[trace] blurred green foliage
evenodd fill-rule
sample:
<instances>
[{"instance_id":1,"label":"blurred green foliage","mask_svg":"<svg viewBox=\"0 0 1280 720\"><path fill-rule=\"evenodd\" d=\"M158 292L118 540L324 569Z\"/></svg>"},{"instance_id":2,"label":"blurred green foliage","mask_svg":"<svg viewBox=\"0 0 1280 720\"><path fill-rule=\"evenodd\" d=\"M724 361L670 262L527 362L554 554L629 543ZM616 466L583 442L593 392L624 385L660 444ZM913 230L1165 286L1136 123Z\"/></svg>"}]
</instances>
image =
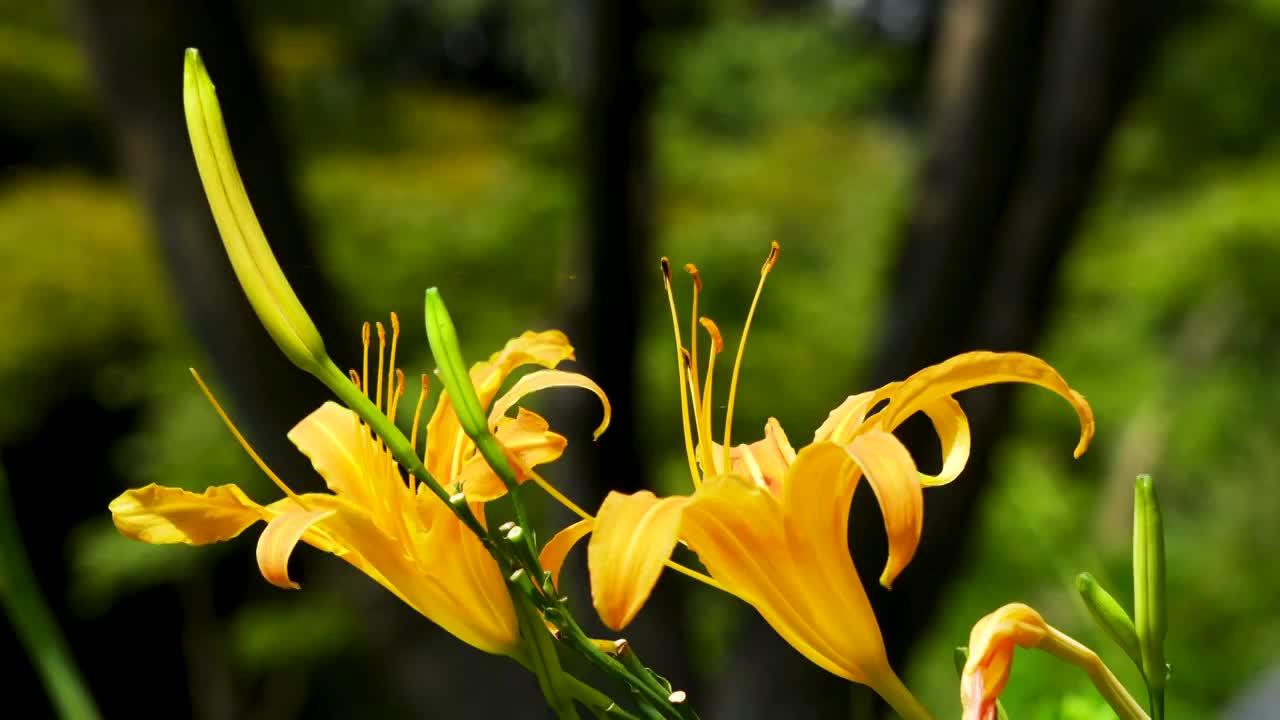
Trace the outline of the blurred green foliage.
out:
<instances>
[{"instance_id":1,"label":"blurred green foliage","mask_svg":"<svg viewBox=\"0 0 1280 720\"><path fill-rule=\"evenodd\" d=\"M1280 181L1280 150L1273 138L1280 83L1266 68L1280 33L1280 2L1232 3L1181 29L1124 125L1073 255L1044 356L1092 400L1099 418L1098 440L1086 457L1071 462L1075 418L1048 393L1025 392L963 581L941 600L946 607L909 674L928 705L944 715L959 708L949 654L977 619L1007 601L1029 601L1052 623L1095 646L1130 687L1141 687L1128 662L1093 630L1071 587L1075 573L1087 569L1127 603L1130 490L1136 472L1153 472L1160 486L1169 537L1170 717L1207 717L1276 658L1280 627L1273 518L1280 516L1280 384L1273 379L1280 355L1280 218L1272 198ZM880 111L903 74L902 58L814 21L760 21L733 11L734 20L658 37L649 53L663 80L656 110L655 262L642 330L641 446L655 449L658 483L679 486L683 477L670 333L656 257L699 264L707 286L702 306L734 345L770 239L782 242L782 261L767 287L744 367L737 427L749 435L774 415L799 444L857 384L873 337L918 149L915 137ZM574 107L563 93L521 103L452 90L370 85L351 70L365 25L341 15L304 23L290 4L259 20L272 87L281 101L281 118L302 159L300 183L322 261L348 321L398 311L406 322L404 366L410 376L428 369L419 311L424 286L439 285L449 299L467 352L478 359L524 328L554 326L568 289L578 225ZM138 406L141 423L116 452L117 465L136 484L156 481L196 488L235 480L261 501L274 497L188 380L184 368L204 362L183 331L143 219L120 183L65 170L30 170L0 177L1 387L10 410L0 415L0 442L12 443L41 422L62 393L91 392L105 404ZM9 0L0 4L0 88L22 88L16 129L92 112L83 61L51 17ZM303 595L241 609L231 628L236 659L250 673L330 657L357 640L350 613L335 599ZM103 514L69 538L75 606L99 614L124 593L176 579L208 562L212 551L149 547L123 541ZM1033 653L1020 654L1004 702L1014 718L1083 720L1108 716L1082 675ZM700 591L691 596L696 661L717 668L739 603ZM250 538L222 547L252 565Z\"/></svg>"}]
</instances>

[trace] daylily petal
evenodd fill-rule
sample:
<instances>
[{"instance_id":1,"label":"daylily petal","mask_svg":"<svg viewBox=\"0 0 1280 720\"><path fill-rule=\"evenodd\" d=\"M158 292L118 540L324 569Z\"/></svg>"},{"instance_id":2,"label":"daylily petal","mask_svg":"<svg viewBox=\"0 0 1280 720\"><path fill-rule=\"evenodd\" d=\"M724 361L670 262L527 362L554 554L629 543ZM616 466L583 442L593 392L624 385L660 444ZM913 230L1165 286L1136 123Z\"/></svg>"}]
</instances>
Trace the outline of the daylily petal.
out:
<instances>
[{"instance_id":1,"label":"daylily petal","mask_svg":"<svg viewBox=\"0 0 1280 720\"><path fill-rule=\"evenodd\" d=\"M559 588L559 576L564 562L568 554L578 541L593 529L594 520L590 518L585 518L566 527L557 533L545 544L540 553L539 560L543 569L551 573L552 582L555 587Z\"/></svg>"},{"instance_id":2,"label":"daylily petal","mask_svg":"<svg viewBox=\"0 0 1280 720\"><path fill-rule=\"evenodd\" d=\"M690 499L686 497L658 498L648 490L629 495L611 491L602 504L596 519L594 532L588 546L588 566L591 579L593 603L603 622L613 630L620 630L632 620L646 601L677 541L682 512Z\"/></svg>"},{"instance_id":3,"label":"daylily petal","mask_svg":"<svg viewBox=\"0 0 1280 720\"><path fill-rule=\"evenodd\" d=\"M310 461L335 494L364 508L385 532L394 532L396 520L409 498L409 492L395 464L381 444L361 422L354 412L330 400L303 419L288 433L288 437Z\"/></svg>"},{"instance_id":4,"label":"daylily petal","mask_svg":"<svg viewBox=\"0 0 1280 720\"><path fill-rule=\"evenodd\" d=\"M489 405L507 376L518 367L529 364L552 368L564 360L573 358L575 352L563 333L553 330L542 332L527 332L508 341L504 348L490 357L488 361L477 363L470 369L470 376L482 407ZM451 480L455 455L462 457L469 455L472 446L459 425L448 392L443 392L427 425L426 464L429 471L443 482Z\"/></svg>"},{"instance_id":5,"label":"daylily petal","mask_svg":"<svg viewBox=\"0 0 1280 720\"><path fill-rule=\"evenodd\" d=\"M856 682L869 683L872 673L887 665L880 633L848 552L845 536L838 547L827 542L835 527L847 523L848 505L841 510L834 501L831 484L845 487L856 467L842 447L827 443L801 450L785 486L791 489L798 480L795 470L816 461L815 454L834 453L842 477L813 477L813 483L800 483L812 491L810 506L825 513L822 517L809 516L798 524L768 490L738 475L727 474L707 479L685 510L681 534L714 578L760 612L761 616L796 650L829 672Z\"/></svg>"},{"instance_id":6,"label":"daylily petal","mask_svg":"<svg viewBox=\"0 0 1280 720\"><path fill-rule=\"evenodd\" d=\"M941 363L917 372L888 394L889 403L884 410L865 421L879 423L886 431L892 431L907 417L930 406L941 398L972 388L999 383L1016 382L1038 385L1056 393L1068 401L1077 412L1082 431L1074 454L1077 458L1086 450L1094 434L1095 424L1092 410L1083 396L1069 387L1065 380L1046 362L1034 356L1013 352L999 353L980 351L961 354ZM884 397L883 388L876 396Z\"/></svg>"},{"instance_id":7,"label":"daylily petal","mask_svg":"<svg viewBox=\"0 0 1280 720\"><path fill-rule=\"evenodd\" d=\"M870 391L850 396L836 408L830 412L827 418L815 433L813 442L831 441L840 444L848 443L865 418L871 407L872 400L878 391ZM893 383L885 388L895 387L900 383Z\"/></svg>"},{"instance_id":8,"label":"daylily petal","mask_svg":"<svg viewBox=\"0 0 1280 720\"><path fill-rule=\"evenodd\" d=\"M491 424L504 416L509 409L523 398L531 393L554 387L578 387L594 393L601 401L604 415L602 420L593 433L593 439L597 439L607 429L611 416L611 407L608 399L603 390L594 381L582 374L556 370L543 370L530 373L522 377L501 397L493 405L489 418Z\"/></svg>"},{"instance_id":9,"label":"daylily petal","mask_svg":"<svg viewBox=\"0 0 1280 720\"><path fill-rule=\"evenodd\" d=\"M299 511L283 513L272 519L259 537L256 554L260 570L264 578L272 584L285 589L299 589L299 585L290 579L288 572L288 561L295 547L312 525L334 514L333 510Z\"/></svg>"},{"instance_id":10,"label":"daylily petal","mask_svg":"<svg viewBox=\"0 0 1280 720\"><path fill-rule=\"evenodd\" d=\"M968 658L961 677L961 693L965 720L993 720L996 716L996 701L1008 682L1015 647L1033 648L1039 645L1049 631L1049 627L1035 610L1023 604L1015 603L1004 606L983 618L972 628L968 648Z\"/></svg>"},{"instance_id":11,"label":"daylily petal","mask_svg":"<svg viewBox=\"0 0 1280 720\"><path fill-rule=\"evenodd\" d=\"M263 508L251 500L236 486L230 484L208 488L202 495L180 489L150 484L144 488L127 490L109 504L114 523L121 533L131 538L153 544L182 543L200 545L227 540L235 537L252 524L267 517Z\"/></svg>"},{"instance_id":12,"label":"daylily petal","mask_svg":"<svg viewBox=\"0 0 1280 720\"><path fill-rule=\"evenodd\" d=\"M920 482L926 487L931 487L944 485L956 479L963 470L969 457L971 445L971 439L968 419L958 402L952 396L947 396L921 409L930 419L941 444L943 462L942 469L936 477L920 472Z\"/></svg>"},{"instance_id":13,"label":"daylily petal","mask_svg":"<svg viewBox=\"0 0 1280 720\"><path fill-rule=\"evenodd\" d=\"M508 456L512 458L518 481L522 482L527 478L526 469L556 460L563 452L567 443L565 437L550 431L546 420L535 413L519 408L517 418L503 416L498 419L494 434ZM471 502L489 502L507 493L506 486L481 455L477 454L467 460L457 477L456 483L462 487Z\"/></svg>"},{"instance_id":14,"label":"daylily petal","mask_svg":"<svg viewBox=\"0 0 1280 720\"><path fill-rule=\"evenodd\" d=\"M784 479L790 465L795 459L796 453L778 421L771 417L765 425L765 437L761 440L733 447L730 451L730 472L753 480L776 495L781 493ZM712 457L715 464L714 474L723 474L723 446L712 442ZM699 445L698 454L702 451Z\"/></svg>"},{"instance_id":15,"label":"daylily petal","mask_svg":"<svg viewBox=\"0 0 1280 720\"><path fill-rule=\"evenodd\" d=\"M875 493L884 518L889 548L887 563L880 579L881 584L887 589L911 560L918 545L922 529L923 515L923 494L915 463L908 451L894 435L880 431L873 431L854 438L848 446L849 455L856 461ZM848 512L848 501L841 497L846 516Z\"/></svg>"}]
</instances>

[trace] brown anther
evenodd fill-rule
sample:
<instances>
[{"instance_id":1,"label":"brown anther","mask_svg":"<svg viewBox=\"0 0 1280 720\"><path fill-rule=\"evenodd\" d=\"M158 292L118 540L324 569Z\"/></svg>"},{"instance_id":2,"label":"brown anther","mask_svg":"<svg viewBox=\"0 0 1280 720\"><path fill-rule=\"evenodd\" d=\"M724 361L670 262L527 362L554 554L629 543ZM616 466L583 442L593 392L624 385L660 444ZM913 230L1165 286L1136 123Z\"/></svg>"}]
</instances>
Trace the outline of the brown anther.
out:
<instances>
[{"instance_id":1,"label":"brown anther","mask_svg":"<svg viewBox=\"0 0 1280 720\"><path fill-rule=\"evenodd\" d=\"M421 375L421 388L424 393L428 392L429 386L429 376L425 373Z\"/></svg>"},{"instance_id":2,"label":"brown anther","mask_svg":"<svg viewBox=\"0 0 1280 720\"><path fill-rule=\"evenodd\" d=\"M361 380L358 371L353 368L349 370L349 376L353 383L356 387L361 387Z\"/></svg>"},{"instance_id":3,"label":"brown anther","mask_svg":"<svg viewBox=\"0 0 1280 720\"><path fill-rule=\"evenodd\" d=\"M770 251L761 271L762 275L768 273L778 261L780 250L780 244L776 241L772 241Z\"/></svg>"},{"instance_id":4,"label":"brown anther","mask_svg":"<svg viewBox=\"0 0 1280 720\"><path fill-rule=\"evenodd\" d=\"M691 371L692 357L688 349L681 347L679 349L686 372Z\"/></svg>"},{"instance_id":5,"label":"brown anther","mask_svg":"<svg viewBox=\"0 0 1280 720\"><path fill-rule=\"evenodd\" d=\"M722 352L724 348L724 343L720 332L717 325L709 318L705 317L700 317L699 322L711 337L713 343L714 351L718 353Z\"/></svg>"},{"instance_id":6,"label":"brown anther","mask_svg":"<svg viewBox=\"0 0 1280 720\"><path fill-rule=\"evenodd\" d=\"M702 280L699 272L696 266L691 263L684 265L685 271L692 276L696 293L697 292L701 292L702 288Z\"/></svg>"},{"instance_id":7,"label":"brown anther","mask_svg":"<svg viewBox=\"0 0 1280 720\"><path fill-rule=\"evenodd\" d=\"M370 342L371 334L371 324L367 321L362 324L362 340L366 345Z\"/></svg>"},{"instance_id":8,"label":"brown anther","mask_svg":"<svg viewBox=\"0 0 1280 720\"><path fill-rule=\"evenodd\" d=\"M660 260L660 266L664 279L664 283L668 286L670 286L671 280L671 274L670 263L667 257L663 256Z\"/></svg>"}]
</instances>

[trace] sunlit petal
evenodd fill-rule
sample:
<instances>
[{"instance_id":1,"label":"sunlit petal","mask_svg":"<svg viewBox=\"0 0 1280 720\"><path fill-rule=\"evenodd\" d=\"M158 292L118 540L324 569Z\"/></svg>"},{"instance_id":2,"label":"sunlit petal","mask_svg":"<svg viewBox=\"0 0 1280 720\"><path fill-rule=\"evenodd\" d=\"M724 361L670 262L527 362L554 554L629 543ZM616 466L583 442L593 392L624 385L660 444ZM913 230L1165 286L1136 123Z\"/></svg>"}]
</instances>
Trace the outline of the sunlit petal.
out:
<instances>
[{"instance_id":1,"label":"sunlit petal","mask_svg":"<svg viewBox=\"0 0 1280 720\"><path fill-rule=\"evenodd\" d=\"M873 431L854 438L848 446L849 455L855 460L874 491L882 512L887 534L889 549L888 559L880 580L887 589L911 560L920 541L923 519L923 494L915 463L908 451L894 435L880 431ZM845 513L848 513L848 500L840 498Z\"/></svg>"},{"instance_id":2,"label":"sunlit petal","mask_svg":"<svg viewBox=\"0 0 1280 720\"><path fill-rule=\"evenodd\" d=\"M503 416L498 419L495 431L495 436L508 455L517 461L513 463L519 483L527 479L525 469L557 460L565 449L567 442L563 436L550 431L546 420L535 413L520 408L516 418ZM475 454L465 462L456 480L471 502L488 502L506 494L506 486L481 455Z\"/></svg>"},{"instance_id":3,"label":"sunlit petal","mask_svg":"<svg viewBox=\"0 0 1280 720\"><path fill-rule=\"evenodd\" d=\"M850 396L836 408L830 412L827 418L815 433L813 442L831 441L841 445L850 441L871 408L873 398L878 391L870 391ZM898 383L893 383L885 388L897 387Z\"/></svg>"},{"instance_id":4,"label":"sunlit petal","mask_svg":"<svg viewBox=\"0 0 1280 720\"><path fill-rule=\"evenodd\" d=\"M365 507L372 507L375 488L356 451L360 441L360 427L354 412L329 400L293 427L286 436L302 453L308 457L331 491Z\"/></svg>"},{"instance_id":5,"label":"sunlit petal","mask_svg":"<svg viewBox=\"0 0 1280 720\"><path fill-rule=\"evenodd\" d=\"M227 540L236 536L258 520L267 518L262 507L252 501L235 484L210 487L202 494L152 484L145 487L126 491L109 504L114 523L121 533L131 538L153 544L182 543L200 545Z\"/></svg>"},{"instance_id":6,"label":"sunlit petal","mask_svg":"<svg viewBox=\"0 0 1280 720\"><path fill-rule=\"evenodd\" d=\"M333 510L306 511L299 508L297 511L284 513L272 519L259 537L256 554L260 570L264 578L272 584L285 589L299 589L299 585L290 579L288 572L288 562L297 544L312 525L334 514Z\"/></svg>"},{"instance_id":7,"label":"sunlit petal","mask_svg":"<svg viewBox=\"0 0 1280 720\"><path fill-rule=\"evenodd\" d=\"M828 542L838 527L847 527L848 507L838 508L831 487L849 487L856 467L843 448L827 443L800 451L784 494L792 496L797 485L805 499L785 511L782 504L768 490L738 475L726 474L706 480L684 512L682 535L715 579L758 610L763 618L798 652L830 672L854 681L868 683L870 673L887 663L879 630L850 558L844 537L838 546ZM806 474L813 481L797 483L796 467L834 469L838 476Z\"/></svg>"},{"instance_id":8,"label":"sunlit petal","mask_svg":"<svg viewBox=\"0 0 1280 720\"><path fill-rule=\"evenodd\" d=\"M593 603L602 620L611 629L620 630L632 620L647 599L677 541L682 512L690 499L685 497L658 498L651 492L641 491L631 495L611 491L601 506L588 548L588 565L591 578Z\"/></svg>"},{"instance_id":9,"label":"sunlit petal","mask_svg":"<svg viewBox=\"0 0 1280 720\"><path fill-rule=\"evenodd\" d=\"M1015 603L1004 606L981 619L972 629L968 647L968 658L961 677L961 692L965 720L992 720L996 715L995 703L1008 682L1015 647L1032 648L1038 646L1049 631L1047 624L1035 610L1023 604Z\"/></svg>"},{"instance_id":10,"label":"sunlit petal","mask_svg":"<svg viewBox=\"0 0 1280 720\"><path fill-rule=\"evenodd\" d=\"M603 390L594 381L582 374L556 370L542 370L530 373L521 378L501 397L495 402L490 412L489 422L492 424L505 415L508 410L527 395L546 389L557 387L578 387L594 393L601 402L603 410L603 419L593 433L593 439L597 439L607 429L611 416L611 406Z\"/></svg>"},{"instance_id":11,"label":"sunlit petal","mask_svg":"<svg viewBox=\"0 0 1280 720\"><path fill-rule=\"evenodd\" d=\"M920 473L920 482L927 487L944 485L956 479L963 470L968 461L971 445L970 429L967 417L959 403L950 396L946 396L929 405L925 406L922 410L930 419L941 444L943 462L941 471L935 476Z\"/></svg>"},{"instance_id":12,"label":"sunlit petal","mask_svg":"<svg viewBox=\"0 0 1280 720\"><path fill-rule=\"evenodd\" d=\"M587 518L574 523L566 527L557 533L545 544L540 553L540 563L545 571L551 572L552 584L559 588L559 576L567 555L580 539L592 530L594 523L593 519Z\"/></svg>"},{"instance_id":13,"label":"sunlit petal","mask_svg":"<svg viewBox=\"0 0 1280 720\"><path fill-rule=\"evenodd\" d=\"M509 374L521 366L534 364L552 369L564 360L573 358L575 352L562 332L553 330L540 332L529 331L508 341L504 348L491 356L489 360L475 364L469 372L482 408L488 406ZM432 474L446 482L452 477L454 455L469 456L472 446L457 421L449 395L446 391L441 395L427 426L426 458L425 463Z\"/></svg>"},{"instance_id":14,"label":"sunlit petal","mask_svg":"<svg viewBox=\"0 0 1280 720\"><path fill-rule=\"evenodd\" d=\"M730 452L731 472L753 480L776 495L780 493L787 471L797 454L776 418L769 418L765 428L765 437L761 440L731 448ZM719 443L712 443L712 457L716 467L714 473L722 473L723 449ZM701 445L697 450L701 456Z\"/></svg>"},{"instance_id":15,"label":"sunlit petal","mask_svg":"<svg viewBox=\"0 0 1280 720\"><path fill-rule=\"evenodd\" d=\"M1034 356L1016 352L1000 353L981 351L962 354L915 373L892 392L888 407L868 421L876 421L886 430L891 431L909 416L930 406L942 398L969 389L992 384L1012 382L1034 384L1053 391L1068 401L1077 413L1081 427L1081 434L1073 455L1078 457L1086 450L1094 434L1095 424L1091 407L1082 395L1070 388L1064 379L1044 361Z\"/></svg>"}]
</instances>

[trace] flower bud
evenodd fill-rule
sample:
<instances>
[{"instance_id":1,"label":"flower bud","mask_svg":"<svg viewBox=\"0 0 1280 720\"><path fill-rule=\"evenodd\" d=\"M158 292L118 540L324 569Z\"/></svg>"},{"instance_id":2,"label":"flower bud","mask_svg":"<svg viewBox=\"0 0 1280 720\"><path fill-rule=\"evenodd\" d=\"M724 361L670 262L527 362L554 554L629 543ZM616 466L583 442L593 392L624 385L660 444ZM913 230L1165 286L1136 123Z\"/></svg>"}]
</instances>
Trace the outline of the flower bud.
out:
<instances>
[{"instance_id":1,"label":"flower bud","mask_svg":"<svg viewBox=\"0 0 1280 720\"><path fill-rule=\"evenodd\" d=\"M1078 575L1076 579L1076 588L1093 618L1100 628L1141 668L1142 664L1141 653L1138 636L1133 621L1115 598L1102 588L1090 573L1085 572Z\"/></svg>"},{"instance_id":2,"label":"flower bud","mask_svg":"<svg viewBox=\"0 0 1280 720\"><path fill-rule=\"evenodd\" d=\"M425 307L425 321L430 349L437 363L442 381L452 401L456 415L465 432L472 438L488 434L489 430L486 417L463 359L454 325L438 289L433 287L426 290Z\"/></svg>"},{"instance_id":3,"label":"flower bud","mask_svg":"<svg viewBox=\"0 0 1280 720\"><path fill-rule=\"evenodd\" d=\"M190 48L185 55L183 91L185 116L196 163L215 222L234 271L253 309L274 341L293 363L307 372L318 375L324 366L330 364L320 334L296 296L273 255L250 203L232 154L214 86L196 49Z\"/></svg>"},{"instance_id":4,"label":"flower bud","mask_svg":"<svg viewBox=\"0 0 1280 720\"><path fill-rule=\"evenodd\" d=\"M1165 553L1162 517L1152 479L1149 475L1138 475L1135 484L1135 501L1133 559L1135 611L1135 625L1141 651L1142 669L1152 693L1153 704L1162 705L1167 669L1164 657L1163 643L1166 632L1165 598L1166 592Z\"/></svg>"}]
</instances>

